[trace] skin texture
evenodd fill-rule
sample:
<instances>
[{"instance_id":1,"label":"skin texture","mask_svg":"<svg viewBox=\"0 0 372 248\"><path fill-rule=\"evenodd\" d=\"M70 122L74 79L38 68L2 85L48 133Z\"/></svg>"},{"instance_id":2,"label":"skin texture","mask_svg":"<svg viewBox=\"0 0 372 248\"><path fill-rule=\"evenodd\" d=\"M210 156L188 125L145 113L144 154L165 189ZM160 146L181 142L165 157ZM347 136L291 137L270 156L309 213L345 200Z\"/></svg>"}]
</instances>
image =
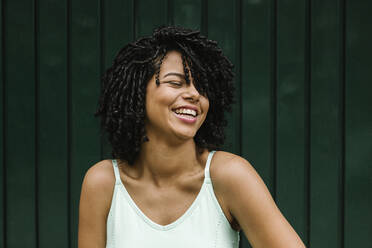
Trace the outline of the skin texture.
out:
<instances>
[{"instance_id":1,"label":"skin texture","mask_svg":"<svg viewBox=\"0 0 372 248\"><path fill-rule=\"evenodd\" d=\"M164 58L159 75L160 85L155 85L155 76L150 80L147 87L146 102L146 118L145 125L149 141L142 144L139 157L133 166L129 166L123 161L119 161L119 167L122 181L132 198L145 215L155 222L161 225L167 225L178 219L190 206L199 192L204 178L204 168L208 154L207 150L200 154L196 152L193 138L207 116L209 105L208 99L200 94L195 88L192 79L189 85L182 76L168 75L175 72L184 76L181 55L175 51L171 51ZM227 219L235 230L242 229L253 247L305 247L296 233L280 212L265 185L250 163L241 157L227 152L217 151L211 162L210 172L216 196ZM106 243L106 222L111 203L115 180L111 160L103 160L92 166L87 172L84 178L82 187L79 210L79 248L104 248ZM191 105L198 108L197 122L191 124L180 121L171 110L182 105ZM166 202L167 209L163 209Z\"/></svg>"}]
</instances>

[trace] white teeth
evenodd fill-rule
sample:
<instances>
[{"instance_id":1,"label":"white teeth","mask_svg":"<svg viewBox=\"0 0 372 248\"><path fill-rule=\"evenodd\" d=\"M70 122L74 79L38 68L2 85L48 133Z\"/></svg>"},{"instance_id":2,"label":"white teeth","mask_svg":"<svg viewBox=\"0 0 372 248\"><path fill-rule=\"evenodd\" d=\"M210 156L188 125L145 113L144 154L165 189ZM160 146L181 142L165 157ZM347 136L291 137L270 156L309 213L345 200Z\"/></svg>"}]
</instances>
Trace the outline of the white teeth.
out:
<instances>
[{"instance_id":1,"label":"white teeth","mask_svg":"<svg viewBox=\"0 0 372 248\"><path fill-rule=\"evenodd\" d=\"M195 118L196 114L196 111L194 110L182 108L180 109L176 109L175 112L179 114L189 114L194 116Z\"/></svg>"}]
</instances>

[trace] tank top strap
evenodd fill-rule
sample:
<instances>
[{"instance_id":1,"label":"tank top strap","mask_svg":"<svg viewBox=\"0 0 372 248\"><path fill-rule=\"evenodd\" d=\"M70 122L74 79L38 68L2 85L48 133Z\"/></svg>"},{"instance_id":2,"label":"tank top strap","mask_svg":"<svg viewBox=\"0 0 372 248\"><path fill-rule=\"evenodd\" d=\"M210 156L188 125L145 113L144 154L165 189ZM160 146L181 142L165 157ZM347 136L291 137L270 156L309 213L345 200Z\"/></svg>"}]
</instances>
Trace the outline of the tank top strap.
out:
<instances>
[{"instance_id":1,"label":"tank top strap","mask_svg":"<svg viewBox=\"0 0 372 248\"><path fill-rule=\"evenodd\" d=\"M115 178L116 182L115 183L117 184L121 184L121 182L119 170L117 163L117 160L115 159L113 159L112 162L114 170Z\"/></svg>"},{"instance_id":2,"label":"tank top strap","mask_svg":"<svg viewBox=\"0 0 372 248\"><path fill-rule=\"evenodd\" d=\"M209 152L205 168L205 177L206 179L210 179L210 164L213 156L216 151L214 150L210 152Z\"/></svg>"}]
</instances>

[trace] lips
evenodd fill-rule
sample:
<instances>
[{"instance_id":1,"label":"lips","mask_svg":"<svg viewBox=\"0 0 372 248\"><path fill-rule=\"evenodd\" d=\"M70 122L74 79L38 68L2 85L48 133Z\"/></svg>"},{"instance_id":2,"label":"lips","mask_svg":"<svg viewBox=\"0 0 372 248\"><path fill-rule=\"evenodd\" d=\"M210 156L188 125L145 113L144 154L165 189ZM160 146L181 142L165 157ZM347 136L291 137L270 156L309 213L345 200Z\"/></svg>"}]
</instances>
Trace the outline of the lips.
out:
<instances>
[{"instance_id":1,"label":"lips","mask_svg":"<svg viewBox=\"0 0 372 248\"><path fill-rule=\"evenodd\" d=\"M188 109L196 111L196 113L197 117L200 113L199 109L198 108L198 107L190 105L183 105L172 109L172 111L175 111L176 109L185 108L183 109Z\"/></svg>"},{"instance_id":2,"label":"lips","mask_svg":"<svg viewBox=\"0 0 372 248\"><path fill-rule=\"evenodd\" d=\"M185 123L191 124L196 122L197 118L197 117L198 116L194 117L190 115L182 114L178 114L173 111L172 111L177 118Z\"/></svg>"}]
</instances>

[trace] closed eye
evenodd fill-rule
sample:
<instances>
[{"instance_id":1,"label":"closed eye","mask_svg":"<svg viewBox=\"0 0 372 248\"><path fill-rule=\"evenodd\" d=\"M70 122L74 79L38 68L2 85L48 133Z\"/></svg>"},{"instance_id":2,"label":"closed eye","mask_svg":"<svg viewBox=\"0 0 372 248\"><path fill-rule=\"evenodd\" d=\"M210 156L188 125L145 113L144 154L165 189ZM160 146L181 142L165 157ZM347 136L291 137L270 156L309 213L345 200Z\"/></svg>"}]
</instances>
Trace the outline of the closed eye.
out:
<instances>
[{"instance_id":1,"label":"closed eye","mask_svg":"<svg viewBox=\"0 0 372 248\"><path fill-rule=\"evenodd\" d=\"M181 82L173 81L169 81L166 83L169 83L176 86L180 86L178 87L182 86L182 83Z\"/></svg>"}]
</instances>

